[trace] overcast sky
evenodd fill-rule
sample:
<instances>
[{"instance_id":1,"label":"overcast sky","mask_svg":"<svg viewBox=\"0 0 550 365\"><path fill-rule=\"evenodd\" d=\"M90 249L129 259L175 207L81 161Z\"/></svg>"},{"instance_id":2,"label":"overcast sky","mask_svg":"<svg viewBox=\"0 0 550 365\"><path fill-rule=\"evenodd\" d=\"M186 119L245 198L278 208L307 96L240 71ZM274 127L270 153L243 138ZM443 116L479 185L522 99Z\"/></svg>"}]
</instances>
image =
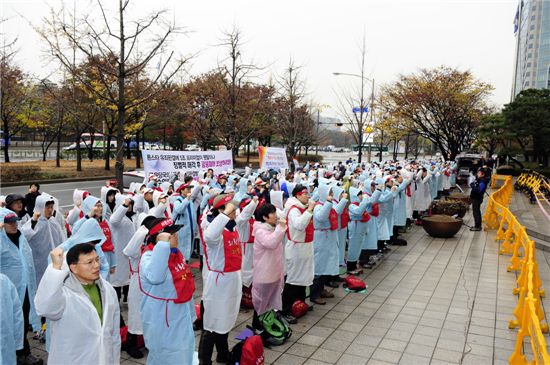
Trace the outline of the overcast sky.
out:
<instances>
[{"instance_id":1,"label":"overcast sky","mask_svg":"<svg viewBox=\"0 0 550 365\"><path fill-rule=\"evenodd\" d=\"M189 70L191 75L199 74L215 67L224 50L217 47L222 31L237 25L243 33L246 43L243 50L244 59L268 66L271 71L264 74L263 79L282 73L290 58L303 67L303 75L306 80L309 97L317 103L331 105L323 114L338 115L336 91L360 81L352 77L332 76L333 72L360 73L359 47L365 32L367 55L367 74L375 79L377 85L394 81L399 74L415 72L419 69L444 65L472 71L476 77L495 86L491 101L499 107L510 99L515 45L513 21L517 5L515 0L488 1L472 0L449 1L441 0L426 1L406 0L333 0L283 0L269 1L247 0L204 0L198 1L132 0L132 18L139 18L158 8L165 8L174 12L176 23L191 31L188 35L176 38L170 48L182 54L199 53ZM27 23L17 14L23 14L32 24L39 24L50 6L60 7L60 0L49 1L2 0L2 17L9 20L3 24L2 33L9 39L15 36L19 37L17 62L23 69L39 77L44 77L59 67L45 62L43 55L45 46ZM76 0L77 12L88 12L91 0ZM117 0L103 0L116 6ZM67 6L72 9L73 2L69 1Z\"/></svg>"}]
</instances>

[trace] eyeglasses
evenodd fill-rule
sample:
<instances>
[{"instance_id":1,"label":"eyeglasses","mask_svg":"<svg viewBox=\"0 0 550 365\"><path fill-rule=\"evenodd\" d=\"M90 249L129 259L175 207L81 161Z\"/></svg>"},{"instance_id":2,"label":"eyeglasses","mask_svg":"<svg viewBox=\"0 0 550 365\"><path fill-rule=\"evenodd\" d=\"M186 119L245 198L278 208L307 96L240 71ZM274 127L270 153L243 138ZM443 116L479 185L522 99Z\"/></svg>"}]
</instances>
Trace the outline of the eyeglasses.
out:
<instances>
[{"instance_id":1,"label":"eyeglasses","mask_svg":"<svg viewBox=\"0 0 550 365\"><path fill-rule=\"evenodd\" d=\"M101 258L97 257L94 259L83 262L77 262L77 264L83 264L81 265L91 266L95 263L100 264L100 259Z\"/></svg>"}]
</instances>

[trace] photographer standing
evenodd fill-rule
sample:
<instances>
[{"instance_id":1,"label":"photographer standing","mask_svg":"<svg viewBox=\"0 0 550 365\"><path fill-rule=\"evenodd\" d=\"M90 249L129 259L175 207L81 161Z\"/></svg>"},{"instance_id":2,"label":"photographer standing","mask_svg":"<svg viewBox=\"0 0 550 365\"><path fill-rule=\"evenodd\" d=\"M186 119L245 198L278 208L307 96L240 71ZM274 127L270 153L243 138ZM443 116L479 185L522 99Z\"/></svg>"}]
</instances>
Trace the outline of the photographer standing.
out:
<instances>
[{"instance_id":1,"label":"photographer standing","mask_svg":"<svg viewBox=\"0 0 550 365\"><path fill-rule=\"evenodd\" d=\"M479 169L477 173L475 181L471 182L470 185L471 189L470 196L472 203L472 211L475 223L474 227L470 228L471 231L482 231L481 205L483 200L483 197L487 187L487 183L486 172L484 169Z\"/></svg>"}]
</instances>

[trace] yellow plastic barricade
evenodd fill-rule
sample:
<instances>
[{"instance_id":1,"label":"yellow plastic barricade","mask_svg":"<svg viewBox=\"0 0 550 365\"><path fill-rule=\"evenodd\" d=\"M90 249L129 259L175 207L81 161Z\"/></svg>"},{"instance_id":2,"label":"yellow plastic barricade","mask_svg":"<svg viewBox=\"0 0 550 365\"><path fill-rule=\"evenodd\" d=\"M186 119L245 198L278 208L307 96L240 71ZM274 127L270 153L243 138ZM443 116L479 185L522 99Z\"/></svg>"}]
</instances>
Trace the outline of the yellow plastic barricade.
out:
<instances>
[{"instance_id":1,"label":"yellow plastic barricade","mask_svg":"<svg viewBox=\"0 0 550 365\"><path fill-rule=\"evenodd\" d=\"M529 294L525 300L525 303L522 315L522 321L524 325L519 329L514 351L509 360L509 364L514 365L525 365L529 364L542 365L546 365L550 364L550 356L546 349L546 342L542 333L540 324L535 312L535 300L532 294ZM523 341L525 336L529 336L533 357L533 361L527 361L527 360L523 351Z\"/></svg>"},{"instance_id":2,"label":"yellow plastic barricade","mask_svg":"<svg viewBox=\"0 0 550 365\"><path fill-rule=\"evenodd\" d=\"M514 294L519 295L518 302L513 312L514 318L509 323L509 329L519 328L514 351L509 360L510 365L539 364L550 365L550 359L543 334L549 332L548 323L544 322L545 314L540 300L545 294L539 272L535 244L528 235L525 228L508 208L511 201L514 189L512 178L508 176L504 178L498 175L493 175L491 187L496 187L497 181L504 180L504 184L495 192L490 195L484 217L486 230L497 230L495 240L502 243L498 254L511 254L510 262L507 271L520 271L517 281L517 287L512 290ZM543 176L534 172L523 172L517 180L515 185L522 189L527 189L540 194L541 186L550 190ZM527 360L523 351L524 338L528 336L533 354L533 360Z\"/></svg>"}]
</instances>

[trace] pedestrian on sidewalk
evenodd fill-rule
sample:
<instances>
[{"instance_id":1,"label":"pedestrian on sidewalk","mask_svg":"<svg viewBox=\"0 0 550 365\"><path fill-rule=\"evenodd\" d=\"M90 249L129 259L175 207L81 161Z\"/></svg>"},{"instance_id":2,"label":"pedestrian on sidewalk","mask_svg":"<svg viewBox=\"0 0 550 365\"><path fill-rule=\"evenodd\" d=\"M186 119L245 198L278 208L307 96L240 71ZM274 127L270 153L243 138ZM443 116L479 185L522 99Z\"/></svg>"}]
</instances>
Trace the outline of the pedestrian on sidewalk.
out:
<instances>
[{"instance_id":1,"label":"pedestrian on sidewalk","mask_svg":"<svg viewBox=\"0 0 550 365\"><path fill-rule=\"evenodd\" d=\"M485 192L487 188L486 170L481 169L477 171L476 178L470 185L471 189L470 196L472 203L472 212L474 219L475 225L469 230L474 231L482 231L482 225L481 206Z\"/></svg>"}]
</instances>

